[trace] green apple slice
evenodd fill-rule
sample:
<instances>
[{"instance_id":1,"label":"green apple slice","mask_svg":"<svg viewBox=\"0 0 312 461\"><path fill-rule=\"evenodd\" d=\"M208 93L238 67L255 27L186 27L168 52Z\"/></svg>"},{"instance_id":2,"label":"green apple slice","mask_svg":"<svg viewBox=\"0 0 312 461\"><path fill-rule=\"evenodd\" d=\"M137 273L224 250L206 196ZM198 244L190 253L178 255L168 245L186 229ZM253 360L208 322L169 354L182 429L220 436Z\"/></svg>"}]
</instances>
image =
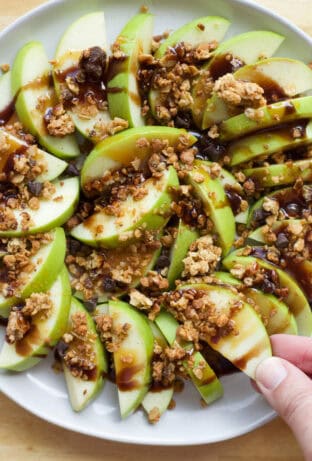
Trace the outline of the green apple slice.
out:
<instances>
[{"instance_id":1,"label":"green apple slice","mask_svg":"<svg viewBox=\"0 0 312 461\"><path fill-rule=\"evenodd\" d=\"M287 227L292 225L299 224L305 225L306 221L305 220L297 219L286 219L288 220L280 221L275 221L272 225L270 229L270 230L276 234L277 234L282 231L286 231L287 233ZM259 227L248 235L248 240L253 242L262 243L260 244L271 243L266 241L265 236L267 232L267 228L266 226L263 226Z\"/></svg>"},{"instance_id":2,"label":"green apple slice","mask_svg":"<svg viewBox=\"0 0 312 461\"><path fill-rule=\"evenodd\" d=\"M64 224L72 215L78 202L79 194L79 180L76 178L70 178L68 179L54 182L55 190L50 199L40 199L40 208L37 210L33 210L27 207L23 209L17 209L13 210L14 215L17 222L17 230L0 231L0 237L15 237L24 236L41 232L45 232ZM26 230L22 225L23 213L28 213L30 220L30 225Z\"/></svg>"},{"instance_id":3,"label":"green apple slice","mask_svg":"<svg viewBox=\"0 0 312 461\"><path fill-rule=\"evenodd\" d=\"M180 220L178 227L178 233L174 243L171 249L170 256L170 263L167 276L170 288L175 288L175 281L180 277L182 273L184 268L183 259L185 258L192 243L199 238L199 234L197 230L191 228Z\"/></svg>"},{"instance_id":4,"label":"green apple slice","mask_svg":"<svg viewBox=\"0 0 312 461\"><path fill-rule=\"evenodd\" d=\"M151 151L149 146L139 147L139 139L145 139L149 142L156 139L167 140L170 146L175 147L180 143L181 136L188 136L190 146L196 143L197 139L193 135L188 135L185 130L167 127L151 126L147 126L130 129L106 139L97 145L87 158L81 172L81 182L83 189L91 181L104 177L111 170L116 170L130 165L130 163L136 159L143 160L148 157Z\"/></svg>"},{"instance_id":5,"label":"green apple slice","mask_svg":"<svg viewBox=\"0 0 312 461\"><path fill-rule=\"evenodd\" d=\"M250 65L244 66L234 73L234 77L238 80L242 80L259 84L264 90L264 96L268 97L269 103L272 93L276 93L281 99L292 98L305 92L312 88L312 70L305 64L296 60L285 58L269 58ZM243 109L237 108L237 113L233 114L227 104L215 94L208 100L203 119L202 129L205 129L216 123L219 123L242 112Z\"/></svg>"},{"instance_id":6,"label":"green apple slice","mask_svg":"<svg viewBox=\"0 0 312 461\"><path fill-rule=\"evenodd\" d=\"M99 393L102 389L104 384L104 373L107 373L108 366L103 346L97 334L94 322L91 316L85 308L74 298L72 298L67 329L70 333L71 323L71 318L75 313L80 313L86 316L87 322L88 334L92 339L86 342L92 347L92 352L95 356L94 362L96 363L96 367L92 372L90 379L86 380L74 376L66 365L65 361L63 359L63 369L70 401L73 410L78 412L83 410Z\"/></svg>"},{"instance_id":7,"label":"green apple slice","mask_svg":"<svg viewBox=\"0 0 312 461\"><path fill-rule=\"evenodd\" d=\"M69 314L71 295L71 290L67 271L64 266L58 277L50 289L49 294L53 305L49 317L44 319L34 318L32 324L31 328L21 341L11 344L5 341L0 352L0 368L15 371L23 371L34 366L49 353L50 348L53 347L65 332Z\"/></svg>"},{"instance_id":8,"label":"green apple slice","mask_svg":"<svg viewBox=\"0 0 312 461\"><path fill-rule=\"evenodd\" d=\"M51 181L55 179L62 174L68 165L66 162L38 148L36 154L32 156L34 160L44 164L45 168L44 172L36 177L36 181L43 182L47 181ZM6 168L7 163L15 153L26 153L27 149L31 147L27 143L16 137L12 135L8 132L0 128L0 139L4 139L5 143L10 147L6 152L2 154L0 162L0 173Z\"/></svg>"},{"instance_id":9,"label":"green apple slice","mask_svg":"<svg viewBox=\"0 0 312 461\"><path fill-rule=\"evenodd\" d=\"M261 108L262 113L260 118L255 120L247 116L245 113L235 116L223 121L220 125L219 129L220 133L220 141L229 141L249 134L255 131L276 126L282 123L288 123L295 120L310 118L312 117L312 96L306 96L284 101L280 101L276 103L270 104Z\"/></svg>"},{"instance_id":10,"label":"green apple slice","mask_svg":"<svg viewBox=\"0 0 312 461\"><path fill-rule=\"evenodd\" d=\"M78 144L74 135L70 135L63 137L53 137L48 134L45 126L44 117L46 110L54 106L57 102L56 96L53 88L50 83L51 69L44 48L40 42L30 42L23 47L18 53L15 59L12 69L12 90L13 94L18 94L15 107L19 118L24 126L32 134L37 137L41 145L50 152L62 158L73 158L80 154Z\"/></svg>"},{"instance_id":11,"label":"green apple slice","mask_svg":"<svg viewBox=\"0 0 312 461\"><path fill-rule=\"evenodd\" d=\"M200 161L195 161L194 167L188 174L187 181L193 188L195 195L201 199L205 210L213 223L223 251L223 255L226 255L232 247L235 237L235 219L224 190L222 184L219 179L212 179L203 166ZM202 182L198 182L198 177L203 178Z\"/></svg>"},{"instance_id":12,"label":"green apple slice","mask_svg":"<svg viewBox=\"0 0 312 461\"><path fill-rule=\"evenodd\" d=\"M107 78L108 82L107 86L109 109L112 118L119 117L128 121L130 127L141 126L145 124L144 119L141 113L141 99L137 79L137 73L139 69L139 56L141 53L146 54L150 53L151 49L154 19L153 15L146 13L142 13L133 17L126 25L117 39L115 44L126 57L122 60L112 57L110 61Z\"/></svg>"},{"instance_id":13,"label":"green apple slice","mask_svg":"<svg viewBox=\"0 0 312 461\"><path fill-rule=\"evenodd\" d=\"M309 303L301 289L292 277L283 270L265 260L252 256L241 256L241 250L237 250L232 253L223 260L223 264L229 271L236 264L242 265L243 267L247 267L252 264L257 263L259 267L266 270L275 271L279 280L279 285L283 288L288 288L288 296L284 299L284 303L288 306L291 312L295 317L298 328L298 334L300 335L311 336L312 332L312 315Z\"/></svg>"},{"instance_id":14,"label":"green apple slice","mask_svg":"<svg viewBox=\"0 0 312 461\"><path fill-rule=\"evenodd\" d=\"M154 408L157 408L160 416L167 410L170 403L172 399L174 391L174 386L172 385L163 388L156 385L154 388L152 384L152 387L145 396L142 402L142 406L148 415ZM163 335L160 330L154 322L148 321L153 334L154 340L163 350L169 345Z\"/></svg>"},{"instance_id":15,"label":"green apple slice","mask_svg":"<svg viewBox=\"0 0 312 461\"><path fill-rule=\"evenodd\" d=\"M287 161L283 164L276 164L263 167L250 168L243 170L245 176L252 179L259 188L264 188L285 185L291 184L300 178L305 182L312 182L312 159L305 159L307 160L293 161Z\"/></svg>"},{"instance_id":16,"label":"green apple slice","mask_svg":"<svg viewBox=\"0 0 312 461\"><path fill-rule=\"evenodd\" d=\"M0 76L0 125L7 122L10 117L14 112L14 94L12 94L11 85L11 71L9 71Z\"/></svg>"},{"instance_id":17,"label":"green apple slice","mask_svg":"<svg viewBox=\"0 0 312 461\"><path fill-rule=\"evenodd\" d=\"M63 81L65 80L67 71L72 72L78 68L80 59L83 51L93 47L98 47L106 51L106 33L104 13L103 11L90 13L81 17L68 27L58 45L55 57L55 62L53 66L54 82L57 95L61 99L61 89ZM89 118L85 116L79 116L79 104L74 111L68 110L72 118L78 131L84 136L88 138L95 124L99 122L106 122L110 121L110 117L108 111L99 110L96 115Z\"/></svg>"},{"instance_id":18,"label":"green apple slice","mask_svg":"<svg viewBox=\"0 0 312 461\"><path fill-rule=\"evenodd\" d=\"M199 284L184 286L179 289L191 289L205 291L205 297L208 296L209 302L213 306L221 313L230 314L230 306L236 303L240 303L240 308L231 313L231 318L238 330L238 334L230 334L226 336L218 338L209 338L207 342L209 345L251 378L254 379L257 366L265 359L272 355L271 347L269 338L261 319L254 309L237 294L232 291L231 289L219 286Z\"/></svg>"},{"instance_id":19,"label":"green apple slice","mask_svg":"<svg viewBox=\"0 0 312 461\"><path fill-rule=\"evenodd\" d=\"M241 285L241 281L234 278L231 274L224 272L218 272L214 274L217 279L227 285L238 287L238 290L244 294L248 303L252 304L253 301L256 305L259 313L260 313L266 329L269 336L276 334L289 334L298 335L298 329L296 321L293 315L289 310L286 304L273 295L264 293L259 290L253 288L249 288ZM239 288L240 285L242 289Z\"/></svg>"},{"instance_id":20,"label":"green apple slice","mask_svg":"<svg viewBox=\"0 0 312 461\"><path fill-rule=\"evenodd\" d=\"M200 352L194 352L194 346L191 342L181 344L186 349L184 350L190 351L194 364L193 368L190 367L186 360L183 364L187 371L193 383L203 399L208 405L223 396L223 391L222 385L214 372ZM175 344L179 324L175 319L172 314L164 310L162 310L155 320L155 322L171 346ZM197 377L193 370L200 365L203 375L201 379Z\"/></svg>"},{"instance_id":21,"label":"green apple slice","mask_svg":"<svg viewBox=\"0 0 312 461\"><path fill-rule=\"evenodd\" d=\"M285 151L294 148L307 145L312 142L312 120L307 125L306 122L300 123L295 122L288 126L273 128L272 131L263 132L248 136L233 142L229 147L227 153L231 158L230 165L233 166L261 157L267 157L277 152ZM303 132L302 136L297 138L292 135L292 129L296 129L297 127Z\"/></svg>"},{"instance_id":22,"label":"green apple slice","mask_svg":"<svg viewBox=\"0 0 312 461\"><path fill-rule=\"evenodd\" d=\"M237 35L220 44L211 60L203 68L203 70L209 70L211 75L214 80L227 73L235 71L235 64L244 65L252 64L265 57L270 58L276 51L284 40L284 37L271 31L252 31ZM202 91L203 79L199 78L197 83L195 84L192 92L194 103L192 110L193 118L197 126L201 128L203 115L207 99L204 91Z\"/></svg>"},{"instance_id":23,"label":"green apple slice","mask_svg":"<svg viewBox=\"0 0 312 461\"><path fill-rule=\"evenodd\" d=\"M151 381L151 363L153 351L153 335L147 320L145 316L133 308L129 304L119 301L109 301L109 313L112 319L114 331L126 324L130 326L128 334L121 344L117 351L113 353L116 376L116 382L118 389L118 393L121 417L124 419L128 416L140 405L148 390L148 387Z\"/></svg>"},{"instance_id":24,"label":"green apple slice","mask_svg":"<svg viewBox=\"0 0 312 461\"><path fill-rule=\"evenodd\" d=\"M170 167L163 175L160 179L155 182L153 178L148 179L142 186L148 193L140 200L134 200L132 196L128 196L126 200L120 203L120 216L118 217L106 214L103 210L92 215L83 222L71 230L71 235L78 240L91 246L101 246L109 248L116 247L126 240L127 245L133 238L133 233L135 229L142 228L146 230L157 230L162 228L168 220L172 198L170 192L171 188L178 186L179 182L177 174L174 168Z\"/></svg>"},{"instance_id":25,"label":"green apple slice","mask_svg":"<svg viewBox=\"0 0 312 461\"><path fill-rule=\"evenodd\" d=\"M19 298L25 299L35 292L43 292L49 289L52 284L55 280L61 269L63 267L66 249L66 242L64 230L61 228L57 228L51 232L51 242L41 247L38 252L31 257L31 262L34 268L33 272L29 273L22 272L18 277L24 281L19 290L14 297L7 298L0 294L0 316L7 318L9 314L10 308L17 300Z\"/></svg>"}]
</instances>

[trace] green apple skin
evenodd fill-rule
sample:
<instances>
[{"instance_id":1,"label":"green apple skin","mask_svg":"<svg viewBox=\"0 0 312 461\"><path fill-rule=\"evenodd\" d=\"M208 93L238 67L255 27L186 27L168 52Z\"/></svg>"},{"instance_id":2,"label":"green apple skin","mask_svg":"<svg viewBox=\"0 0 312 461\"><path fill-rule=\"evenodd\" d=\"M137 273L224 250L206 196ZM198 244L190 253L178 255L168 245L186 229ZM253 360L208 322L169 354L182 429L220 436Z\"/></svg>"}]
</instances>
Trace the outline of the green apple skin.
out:
<instances>
[{"instance_id":1,"label":"green apple skin","mask_svg":"<svg viewBox=\"0 0 312 461\"><path fill-rule=\"evenodd\" d=\"M21 341L19 346L10 344L5 341L0 352L0 369L16 371L23 371L31 368L41 361L44 356L48 355L50 348L56 344L65 332L68 320L71 298L71 290L67 271L64 266L58 277L52 286L49 291L53 305L51 314L47 319L35 320L33 322L35 334L31 332ZM24 352L19 353L19 348Z\"/></svg>"},{"instance_id":2,"label":"green apple skin","mask_svg":"<svg viewBox=\"0 0 312 461\"><path fill-rule=\"evenodd\" d=\"M175 281L180 277L182 273L184 268L183 259L185 258L192 243L200 237L198 231L185 224L181 220L179 221L177 238L176 238L171 250L170 257L170 263L167 278L171 289L175 288Z\"/></svg>"},{"instance_id":3,"label":"green apple skin","mask_svg":"<svg viewBox=\"0 0 312 461\"><path fill-rule=\"evenodd\" d=\"M201 199L206 212L212 221L218 235L219 241L223 251L223 255L227 254L233 245L235 237L235 219L224 190L222 184L219 179L212 179L209 175L201 161L195 161L193 170L189 172L186 180L193 188L195 195ZM204 182L198 183L195 179L199 173L204 178Z\"/></svg>"},{"instance_id":4,"label":"green apple skin","mask_svg":"<svg viewBox=\"0 0 312 461\"><path fill-rule=\"evenodd\" d=\"M141 114L141 99L137 79L137 72L139 69L139 55L150 53L151 49L154 19L153 15L146 13L142 13L133 17L126 25L115 42L120 46L120 51L124 53L126 57L123 61L112 58L108 70L108 82L107 87L109 107L110 114L112 118L119 117L128 121L130 127L142 126L145 124L143 116Z\"/></svg>"},{"instance_id":5,"label":"green apple skin","mask_svg":"<svg viewBox=\"0 0 312 461\"><path fill-rule=\"evenodd\" d=\"M238 80L242 80L257 83L261 86L266 84L275 85L284 93L286 98L291 98L312 89L312 70L305 64L296 60L285 58L269 58L256 63L244 66L234 73L234 77ZM235 113L231 113L230 109L224 101L215 94L207 102L206 109L203 118L202 129L206 129L216 123L220 123L229 118L239 114L243 110L238 108Z\"/></svg>"},{"instance_id":6,"label":"green apple skin","mask_svg":"<svg viewBox=\"0 0 312 461\"><path fill-rule=\"evenodd\" d=\"M194 366L192 369L186 361L184 365L193 383L203 399L208 404L210 404L221 397L223 394L223 388L221 383L205 359L200 352L193 352L194 346L190 342L181 344L185 349L191 353L194 361ZM175 319L172 314L164 310L162 310L155 320L155 322L171 346L176 342L177 331L179 327L179 323ZM197 367L200 363L203 374L203 377L200 379L194 374L193 369Z\"/></svg>"},{"instance_id":7,"label":"green apple skin","mask_svg":"<svg viewBox=\"0 0 312 461\"><path fill-rule=\"evenodd\" d=\"M280 286L283 288L288 288L289 292L288 296L284 299L284 303L289 307L289 309L294 316L297 324L299 335L307 336L311 336L312 332L312 315L308 300L301 289L292 277L283 270L265 260L251 256L240 256L240 250L236 250L223 260L223 264L226 269L230 270L235 264L239 264L245 267L250 265L256 263L262 268L275 271L278 277Z\"/></svg>"},{"instance_id":8,"label":"green apple skin","mask_svg":"<svg viewBox=\"0 0 312 461\"><path fill-rule=\"evenodd\" d=\"M253 308L246 302L242 300L240 296L229 288L215 285L197 284L178 287L181 289L187 289L202 290L219 312L229 313L231 303L241 302L241 308L233 313L231 317L238 329L239 333L222 337L215 341L210 338L207 342L211 347L222 355L248 376L255 380L255 372L258 365L265 359L271 356L272 352L269 337L263 324L261 319Z\"/></svg>"},{"instance_id":9,"label":"green apple skin","mask_svg":"<svg viewBox=\"0 0 312 461\"><path fill-rule=\"evenodd\" d=\"M312 159L305 159L307 160L291 161L281 164L276 164L265 167L261 167L251 168L243 170L245 176L252 179L257 185L257 187L263 188L286 185L294 183L297 179L301 178L305 183L312 181Z\"/></svg>"},{"instance_id":10,"label":"green apple skin","mask_svg":"<svg viewBox=\"0 0 312 461\"><path fill-rule=\"evenodd\" d=\"M109 314L112 318L114 328L120 327L126 323L130 325L127 336L122 342L120 347L113 355L116 374L116 382L118 389L118 393L121 416L124 419L132 413L140 405L148 390L149 385L151 382L151 363L153 351L153 335L146 317L128 304L121 301L109 301ZM131 365L123 363L123 358L132 356L134 360Z\"/></svg>"},{"instance_id":11,"label":"green apple skin","mask_svg":"<svg viewBox=\"0 0 312 461\"><path fill-rule=\"evenodd\" d=\"M98 11L83 16L70 25L62 37L57 47L55 58L55 63L53 66L53 76L55 88L58 97L60 98L61 94L61 87L58 74L65 72L69 69L77 68L82 52L87 49L94 47L100 47L105 51L107 47L106 40L106 32L104 12ZM85 138L90 138L90 132L98 121L109 122L110 118L108 111L99 111L96 116L89 119L82 118L75 112L69 111L77 129Z\"/></svg>"},{"instance_id":12,"label":"green apple skin","mask_svg":"<svg viewBox=\"0 0 312 461\"><path fill-rule=\"evenodd\" d=\"M78 178L69 178L69 179L54 182L56 191L50 199L40 199L40 210L31 210L29 207L22 210L14 210L14 215L18 223L17 230L0 231L0 238L7 237L20 237L48 231L64 224L72 215L75 209L79 199L79 182ZM30 216L34 224L27 230L22 230L21 223L21 212L27 212ZM53 200L60 196L64 198L58 202Z\"/></svg>"},{"instance_id":13,"label":"green apple skin","mask_svg":"<svg viewBox=\"0 0 312 461\"><path fill-rule=\"evenodd\" d=\"M37 137L41 145L56 156L63 158L72 158L77 157L80 153L78 144L74 135L69 135L62 138L50 136L46 130L43 117L44 115L41 111L37 109L38 102L38 98L42 97L46 99L47 108L52 107L58 102L53 88L50 87L49 82L51 68L41 42L30 42L23 47L18 53L13 64L11 85L13 94L18 94L15 107L20 120L27 130L33 135Z\"/></svg>"},{"instance_id":14,"label":"green apple skin","mask_svg":"<svg viewBox=\"0 0 312 461\"><path fill-rule=\"evenodd\" d=\"M231 143L228 149L228 154L231 158L230 165L235 166L263 156L267 157L277 152L284 151L294 148L310 144L312 140L312 122L310 121L306 126L304 135L299 138L293 138L290 128L278 128L271 131L250 135Z\"/></svg>"},{"instance_id":15,"label":"green apple skin","mask_svg":"<svg viewBox=\"0 0 312 461\"><path fill-rule=\"evenodd\" d=\"M14 102L14 94L12 94L11 85L11 71L9 71L0 76L0 113L4 113Z\"/></svg>"},{"instance_id":16,"label":"green apple skin","mask_svg":"<svg viewBox=\"0 0 312 461\"><path fill-rule=\"evenodd\" d=\"M174 386L172 385L162 389L161 388L155 392L153 390L149 390L145 396L142 402L142 406L145 411L148 415L151 410L156 407L159 410L160 416L167 410L170 403L172 399L174 391ZM168 343L163 335L160 330L154 322L149 321L150 328L153 334L154 340L162 349L168 348Z\"/></svg>"},{"instance_id":17,"label":"green apple skin","mask_svg":"<svg viewBox=\"0 0 312 461\"><path fill-rule=\"evenodd\" d=\"M276 334L289 334L296 335L298 334L298 330L295 318L288 309L287 305L279 300L273 295L264 293L257 289L244 287L244 290L237 289L245 295L246 301L250 303L249 299L256 303L262 318L266 320L264 324L267 332L269 336ZM241 281L236 279L230 274L226 272L218 272L213 275L218 280L226 285L238 287L241 285Z\"/></svg>"},{"instance_id":18,"label":"green apple skin","mask_svg":"<svg viewBox=\"0 0 312 461\"><path fill-rule=\"evenodd\" d=\"M107 215L103 212L98 212L92 215L83 222L71 230L71 235L78 240L91 246L101 246L107 248L115 248L123 243L123 235L126 235L138 228L143 228L147 230L161 230L168 220L172 199L170 189L178 186L179 182L177 174L174 168L170 167L163 175L161 179L155 183L153 178L146 180L145 187L148 192L140 201L136 201L130 196L121 203L121 218L113 216ZM125 241L128 245L133 238L130 238ZM102 230L101 232L98 230L100 225Z\"/></svg>"},{"instance_id":19,"label":"green apple skin","mask_svg":"<svg viewBox=\"0 0 312 461\"><path fill-rule=\"evenodd\" d=\"M112 137L107 138L96 146L86 159L81 172L81 184L84 189L86 184L91 181L102 177L111 170L116 170L128 166L137 158L143 161L150 153L149 147L138 148L138 142L141 138L145 138L150 142L155 139L168 140L170 146L175 147L179 144L181 136L188 136L189 140L189 145L192 146L197 140L195 136L187 134L186 130L167 127L153 126L146 126L130 129L117 134Z\"/></svg>"},{"instance_id":20,"label":"green apple skin","mask_svg":"<svg viewBox=\"0 0 312 461\"><path fill-rule=\"evenodd\" d=\"M250 31L233 37L220 44L211 60L203 66L203 70L207 70L212 69L212 75L215 80L220 76L219 72L214 76L214 68L217 72L219 68L218 64L223 62L226 55L231 55L239 60L246 65L256 63L258 60L271 57L277 50L284 40L284 36L268 31ZM206 105L207 98L204 92L200 91L203 84L202 79L199 78L198 82L194 86L192 93L194 101L192 111L194 122L201 129L204 110ZM226 74L229 70L224 65L223 67Z\"/></svg>"},{"instance_id":21,"label":"green apple skin","mask_svg":"<svg viewBox=\"0 0 312 461\"><path fill-rule=\"evenodd\" d=\"M312 96L305 96L284 101L280 101L263 107L261 109L263 116L258 120L252 120L243 113L225 120L221 123L219 128L220 134L220 141L227 142L250 134L259 130L276 126L283 123L288 123L295 120L308 118L312 118Z\"/></svg>"},{"instance_id":22,"label":"green apple skin","mask_svg":"<svg viewBox=\"0 0 312 461\"><path fill-rule=\"evenodd\" d=\"M68 165L66 162L38 148L37 153L35 160L44 162L45 166L45 171L40 175L36 177L36 181L43 182L48 181L52 181L62 174ZM30 146L26 143L20 139L14 136L8 132L0 128L0 136L3 134L5 137L5 142L9 145L9 149L6 155L8 157L14 153L19 150L26 149ZM0 171L6 166L6 162L0 162L1 166Z\"/></svg>"},{"instance_id":23,"label":"green apple skin","mask_svg":"<svg viewBox=\"0 0 312 461\"><path fill-rule=\"evenodd\" d=\"M35 269L29 276L24 286L20 290L18 297L5 298L1 293L0 296L0 315L5 318L9 317L10 308L17 302L18 298L26 299L28 297L34 292L44 292L48 290L57 277L63 266L66 250L66 242L64 230L61 228L56 228L52 233L53 239L49 244L42 247L31 259Z\"/></svg>"},{"instance_id":24,"label":"green apple skin","mask_svg":"<svg viewBox=\"0 0 312 461\"><path fill-rule=\"evenodd\" d=\"M79 412L83 410L89 403L95 399L102 389L104 384L104 375L108 370L107 358L102 344L98 336L94 322L88 311L74 298L72 298L69 316L69 325L71 316L76 313L84 313L87 319L87 325L88 331L95 339L92 343L92 349L95 354L96 368L96 372L94 377L92 380L86 381L73 376L70 371L66 366L65 362L63 360L63 365L64 375L68 391L70 402L73 410Z\"/></svg>"}]
</instances>

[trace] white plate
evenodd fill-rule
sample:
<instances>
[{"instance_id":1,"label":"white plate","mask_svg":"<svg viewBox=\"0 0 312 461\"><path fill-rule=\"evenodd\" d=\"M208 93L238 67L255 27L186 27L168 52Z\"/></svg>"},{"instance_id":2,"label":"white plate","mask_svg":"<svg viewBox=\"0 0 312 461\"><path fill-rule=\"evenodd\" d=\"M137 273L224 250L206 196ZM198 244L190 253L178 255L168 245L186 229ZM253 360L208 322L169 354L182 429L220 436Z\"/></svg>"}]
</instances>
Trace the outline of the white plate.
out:
<instances>
[{"instance_id":1,"label":"white plate","mask_svg":"<svg viewBox=\"0 0 312 461\"><path fill-rule=\"evenodd\" d=\"M6 395L31 412L42 418L65 428L102 438L131 443L163 445L184 445L208 443L225 440L242 434L257 428L273 418L274 414L261 397L253 391L247 378L241 374L224 377L222 381L224 385L225 397L208 408L201 408L199 395L191 385L187 385L184 391L176 397L177 405L175 410L167 412L156 426L149 426L143 413L139 411L125 421L120 420L115 388L108 382L105 390L90 407L81 414L75 414L70 408L62 375L55 375L50 368L51 362L45 360L32 370L20 374L0 373L0 388ZM287 37L278 55L298 58L308 63L311 58L311 40L302 32L291 24L262 8L248 2L237 0L159 0L155 1L117 0L58 0L42 6L19 20L0 35L1 63L11 62L20 46L31 40L42 40L51 59L58 41L66 27L73 21L85 13L101 9L105 9L108 34L108 42L112 42L127 20L138 11L139 6L143 3L147 4L156 15L156 29L157 33L169 28L174 29L194 18L209 15L220 15L232 21L228 36L234 35L248 30L265 29L281 33Z\"/></svg>"}]
</instances>

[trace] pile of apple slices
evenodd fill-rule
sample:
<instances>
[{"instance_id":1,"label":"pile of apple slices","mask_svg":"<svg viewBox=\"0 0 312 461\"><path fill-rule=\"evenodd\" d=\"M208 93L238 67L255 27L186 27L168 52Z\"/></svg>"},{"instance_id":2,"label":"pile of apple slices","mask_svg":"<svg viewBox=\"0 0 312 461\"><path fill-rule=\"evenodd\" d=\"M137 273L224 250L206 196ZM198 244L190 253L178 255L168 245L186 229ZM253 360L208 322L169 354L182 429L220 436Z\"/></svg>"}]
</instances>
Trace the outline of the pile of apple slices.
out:
<instances>
[{"instance_id":1,"label":"pile of apple slices","mask_svg":"<svg viewBox=\"0 0 312 461\"><path fill-rule=\"evenodd\" d=\"M0 353L0 369L22 371L33 367L54 348L58 366L63 370L72 409L81 411L100 394L107 379L113 379L117 388L121 417L126 418L141 405L153 423L171 406L177 376L189 379L207 405L223 396L221 377L225 364L232 372L241 370L253 380L258 363L271 355L270 335L278 333L312 336L312 224L312 95L312 69L300 61L274 56L285 38L271 31L251 31L223 40L231 23L224 18L207 16L190 22L166 37L153 39L153 14L141 12L129 20L108 52L103 11L82 16L64 32L51 62L40 42L29 42L17 54L11 70L0 79L0 317L7 322L6 337ZM20 266L12 283L10 269L16 260L16 248L22 248L20 257L28 254L27 266ZM179 88L171 78L190 72ZM33 238L39 240L37 251L27 253ZM89 154L83 153L82 141L91 141ZM154 84L160 75L166 91ZM21 122L23 129L16 129L15 121ZM170 117L165 121L161 113L165 111ZM21 171L21 162L29 168Z\"/></svg>"}]
</instances>

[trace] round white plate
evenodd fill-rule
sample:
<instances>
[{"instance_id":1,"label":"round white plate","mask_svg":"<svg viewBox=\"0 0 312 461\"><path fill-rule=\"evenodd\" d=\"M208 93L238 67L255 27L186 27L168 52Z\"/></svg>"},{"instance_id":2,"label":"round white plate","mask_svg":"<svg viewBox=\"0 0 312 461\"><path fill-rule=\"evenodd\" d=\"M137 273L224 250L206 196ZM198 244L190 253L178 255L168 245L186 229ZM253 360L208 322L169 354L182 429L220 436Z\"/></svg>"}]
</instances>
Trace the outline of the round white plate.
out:
<instances>
[{"instance_id":1,"label":"round white plate","mask_svg":"<svg viewBox=\"0 0 312 461\"><path fill-rule=\"evenodd\" d=\"M216 403L204 409L200 406L200 396L190 383L182 393L176 396L177 407L172 411L168 411L156 426L149 425L142 411L137 412L125 421L120 421L116 389L108 382L103 392L82 414L76 414L72 411L68 401L63 376L52 373L51 359L44 361L33 369L20 374L0 372L0 389L13 400L31 412L42 418L65 428L101 438L131 443L163 445L184 445L208 443L225 440L245 433L262 425L274 417L274 413L259 395L252 390L249 379L241 374L224 377L222 381L224 385L224 397ZM157 0L153 1L119 0L59 0L49 2L19 20L0 35L1 63L11 63L19 47L31 40L41 40L52 58L58 41L67 26L83 14L100 9L105 10L108 33L108 42L111 43L129 18L136 13L142 3L147 4L156 15L156 32L173 29L193 19L208 15L220 15L232 21L228 36L250 30L265 29L285 34L286 40L277 54L300 59L308 63L311 58L311 40L296 27L254 4L239 0Z\"/></svg>"}]
</instances>

